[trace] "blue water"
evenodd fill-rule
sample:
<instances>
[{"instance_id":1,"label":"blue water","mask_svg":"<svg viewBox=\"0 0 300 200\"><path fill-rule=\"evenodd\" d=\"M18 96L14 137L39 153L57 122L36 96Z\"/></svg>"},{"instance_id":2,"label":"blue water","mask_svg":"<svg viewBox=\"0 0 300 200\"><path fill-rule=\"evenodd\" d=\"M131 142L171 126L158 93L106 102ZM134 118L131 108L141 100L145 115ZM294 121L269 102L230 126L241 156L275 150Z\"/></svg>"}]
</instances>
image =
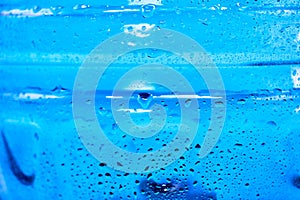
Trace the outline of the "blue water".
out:
<instances>
[{"instance_id":1,"label":"blue water","mask_svg":"<svg viewBox=\"0 0 300 200\"><path fill-rule=\"evenodd\" d=\"M31 2L21 3L5 1L0 8L0 45L0 132L0 200L29 199L279 199L300 199L300 131L299 46L300 42L299 9L297 2L279 2L271 4L267 1L243 3L224 1L220 4L213 2L153 2L149 4L132 2L51 2L40 2L39 6ZM106 136L115 146L135 155L156 152L174 140L179 129L188 130L197 123L196 137L186 146L177 146L184 151L172 162L153 170L142 164L123 165L117 152L109 152L110 160L99 160L90 149L94 144L84 146L84 136L80 134L80 123L87 123L86 133L94 131L89 118L81 118L74 114L74 84L80 71L97 45L119 33L133 32L138 39L148 34L147 29L153 26L157 30L165 28L185 34L201 45L220 73L226 96L224 102L213 100L223 92L209 93L220 88L209 88L204 77L198 74L193 65L180 57L184 54L189 56L191 61L199 63L199 52L193 52L187 44L186 51L179 55L159 49L148 48L136 50L125 54L112 61L94 89L86 88L80 90L83 99L92 93L96 96L85 103L92 104L96 119ZM144 75L129 79L130 87L124 84L120 91L115 91L115 86L127 72L142 64L164 64L177 71L189 81L195 93L179 91L183 98L178 98L171 89L156 83L141 82L156 68L144 66ZM159 105L166 111L164 125L158 133L148 138L138 138L123 132L120 121L114 119L114 113L128 114L136 125L145 126L151 122L149 115L154 109L153 105ZM203 146L205 136L211 131L212 111L215 107L226 111L224 115L220 112L225 121L220 136L210 152L203 158L199 158L199 151ZM130 94L128 108L111 106L111 102L118 99L114 92L122 96ZM180 116L196 102L198 106L195 112L199 114L201 120L192 117L185 121ZM110 59L113 52L105 52L100 55L100 63L105 63L105 59ZM181 84L173 76L165 75L166 83ZM98 70L98 65L90 67L91 75ZM206 66L206 72L212 72L213 66ZM144 171L133 171L142 165ZM116 169L109 162L117 162ZM166 38L164 45L171 46ZM158 162L149 160L148 164Z\"/></svg>"}]
</instances>

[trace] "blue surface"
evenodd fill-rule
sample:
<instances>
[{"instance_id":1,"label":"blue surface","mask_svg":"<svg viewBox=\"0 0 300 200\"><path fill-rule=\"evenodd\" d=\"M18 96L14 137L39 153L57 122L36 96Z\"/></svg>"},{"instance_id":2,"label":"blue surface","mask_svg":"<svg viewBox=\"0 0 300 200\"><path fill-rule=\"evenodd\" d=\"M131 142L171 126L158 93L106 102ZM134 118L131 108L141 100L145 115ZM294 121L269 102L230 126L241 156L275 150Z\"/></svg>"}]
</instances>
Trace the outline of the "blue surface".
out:
<instances>
[{"instance_id":1,"label":"blue surface","mask_svg":"<svg viewBox=\"0 0 300 200\"><path fill-rule=\"evenodd\" d=\"M300 150L300 88L297 84L300 76L300 9L299 2L286 0L275 3L271 1L252 1L244 4L234 1L211 1L207 2L187 1L153 1L147 5L137 1L94 1L90 2L80 1L65 2L57 1L40 1L38 5L32 1L3 1L0 6L0 150L0 200L29 199L277 199L300 199L300 166L299 162ZM197 154L209 127L212 103L210 98L198 99L200 119L197 135L190 147L179 159L162 169L151 172L129 173L115 170L95 158L82 143L77 132L72 111L73 86L80 67L91 51L104 41L119 33L134 28L141 24L158 28L165 28L183 33L196 41L204 48L219 70L225 87L227 108L224 127L217 143L210 154L201 159ZM167 52L155 49L145 49L132 52L122 56L113 62L99 82L95 99L95 110L99 123L109 139L117 146L134 153L154 152L173 139L180 123L180 110L177 105L178 100L174 98L155 98L147 102L140 97L145 93L154 96L169 94L171 90L151 84L152 89L137 90L132 97L129 109L146 110L156 103L165 107L167 114L167 124L158 135L145 139L138 139L123 133L113 118L108 96L112 94L114 86L124 73L138 65L146 63L158 63L170 66L188 79L198 95L209 96L208 89L203 79L197 74L192 66ZM138 112L131 115L136 124L145 124L150 120L147 114ZM197 52L189 52L192 60L197 60ZM108 54L101 58L110 59ZM198 122L190 121L187 126ZM145 68L145 72L152 69Z\"/></svg>"}]
</instances>

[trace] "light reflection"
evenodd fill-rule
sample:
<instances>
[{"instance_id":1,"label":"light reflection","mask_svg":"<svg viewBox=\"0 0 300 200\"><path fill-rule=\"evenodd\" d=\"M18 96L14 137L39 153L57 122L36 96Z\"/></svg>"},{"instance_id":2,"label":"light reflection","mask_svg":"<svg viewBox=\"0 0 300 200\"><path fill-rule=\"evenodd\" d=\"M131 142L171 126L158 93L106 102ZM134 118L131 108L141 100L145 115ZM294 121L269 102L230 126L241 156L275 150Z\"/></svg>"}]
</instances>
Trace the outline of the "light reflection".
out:
<instances>
[{"instance_id":1,"label":"light reflection","mask_svg":"<svg viewBox=\"0 0 300 200\"><path fill-rule=\"evenodd\" d=\"M149 109L119 109L116 111L122 112L137 113L149 113L153 111Z\"/></svg>"},{"instance_id":2,"label":"light reflection","mask_svg":"<svg viewBox=\"0 0 300 200\"><path fill-rule=\"evenodd\" d=\"M156 89L152 86L147 84L145 81L139 80L140 81L135 81L129 85L129 86L124 89L132 91L139 90L154 90Z\"/></svg>"},{"instance_id":3,"label":"light reflection","mask_svg":"<svg viewBox=\"0 0 300 200\"><path fill-rule=\"evenodd\" d=\"M107 13L115 13L130 12L138 12L141 10L139 9L116 9L114 10L106 10L102 12Z\"/></svg>"},{"instance_id":4,"label":"light reflection","mask_svg":"<svg viewBox=\"0 0 300 200\"><path fill-rule=\"evenodd\" d=\"M21 93L20 95L19 93L18 99L28 99L32 100L37 99L53 99L64 98L64 96L50 95L43 94L33 93Z\"/></svg>"},{"instance_id":5,"label":"light reflection","mask_svg":"<svg viewBox=\"0 0 300 200\"><path fill-rule=\"evenodd\" d=\"M5 181L2 170L1 165L0 166L0 193L6 193L7 191L6 181Z\"/></svg>"},{"instance_id":6,"label":"light reflection","mask_svg":"<svg viewBox=\"0 0 300 200\"><path fill-rule=\"evenodd\" d=\"M123 98L123 96L106 96L107 99L119 99Z\"/></svg>"},{"instance_id":7,"label":"light reflection","mask_svg":"<svg viewBox=\"0 0 300 200\"><path fill-rule=\"evenodd\" d=\"M172 98L185 99L220 99L223 97L213 96L208 96L192 95L162 95L158 96L154 96L153 98L163 98L168 99Z\"/></svg>"},{"instance_id":8,"label":"light reflection","mask_svg":"<svg viewBox=\"0 0 300 200\"><path fill-rule=\"evenodd\" d=\"M20 125L21 124L27 124L39 129L41 128L39 124L34 121L32 121L32 120L25 117L20 117L17 119L9 118L4 120L5 123L10 124Z\"/></svg>"},{"instance_id":9,"label":"light reflection","mask_svg":"<svg viewBox=\"0 0 300 200\"><path fill-rule=\"evenodd\" d=\"M12 93L3 93L3 97L11 97L15 100L25 99L26 101L26 99L30 100L47 99L56 99L65 98L65 96L61 96L48 94L32 93L21 93L17 95Z\"/></svg>"},{"instance_id":10,"label":"light reflection","mask_svg":"<svg viewBox=\"0 0 300 200\"><path fill-rule=\"evenodd\" d=\"M1 12L1 15L4 16L10 16L27 17L36 17L46 15L53 15L53 12L48 8L44 8L36 12L34 9L25 9L23 10L19 9L5 10Z\"/></svg>"},{"instance_id":11,"label":"light reflection","mask_svg":"<svg viewBox=\"0 0 300 200\"><path fill-rule=\"evenodd\" d=\"M162 2L162 0L129 0L128 6L129 5L145 5L149 4L156 5L163 5Z\"/></svg>"}]
</instances>

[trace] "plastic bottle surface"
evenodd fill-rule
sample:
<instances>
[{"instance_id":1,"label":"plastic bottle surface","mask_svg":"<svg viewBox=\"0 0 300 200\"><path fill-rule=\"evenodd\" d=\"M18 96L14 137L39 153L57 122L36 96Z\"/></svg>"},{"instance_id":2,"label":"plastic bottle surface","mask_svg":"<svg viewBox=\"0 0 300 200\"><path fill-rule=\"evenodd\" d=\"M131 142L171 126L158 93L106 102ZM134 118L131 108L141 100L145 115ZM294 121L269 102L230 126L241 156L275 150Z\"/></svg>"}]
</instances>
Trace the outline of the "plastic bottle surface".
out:
<instances>
[{"instance_id":1,"label":"plastic bottle surface","mask_svg":"<svg viewBox=\"0 0 300 200\"><path fill-rule=\"evenodd\" d=\"M212 1L146 0L110 1L8 1L4 0L0 7L0 200L31 199L198 199L258 199L291 200L300 199L300 126L300 5L298 1L286 0L276 2L267 0L240 2L233 0Z\"/></svg>"}]
</instances>

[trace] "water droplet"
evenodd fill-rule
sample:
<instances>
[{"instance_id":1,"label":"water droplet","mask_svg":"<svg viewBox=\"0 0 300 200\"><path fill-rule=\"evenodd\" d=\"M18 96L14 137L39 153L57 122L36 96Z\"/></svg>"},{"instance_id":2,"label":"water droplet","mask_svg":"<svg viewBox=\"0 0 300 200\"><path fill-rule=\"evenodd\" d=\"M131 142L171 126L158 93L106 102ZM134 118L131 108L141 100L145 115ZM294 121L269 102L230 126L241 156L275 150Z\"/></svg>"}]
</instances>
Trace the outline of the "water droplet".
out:
<instances>
[{"instance_id":1,"label":"water droplet","mask_svg":"<svg viewBox=\"0 0 300 200\"><path fill-rule=\"evenodd\" d=\"M142 5L141 9L143 17L148 18L153 16L155 9L155 5L151 4L146 4L148 5Z\"/></svg>"},{"instance_id":2,"label":"water droplet","mask_svg":"<svg viewBox=\"0 0 300 200\"><path fill-rule=\"evenodd\" d=\"M103 107L100 107L98 110L98 114L99 112L100 116L111 117L111 112L107 110Z\"/></svg>"},{"instance_id":3,"label":"water droplet","mask_svg":"<svg viewBox=\"0 0 300 200\"><path fill-rule=\"evenodd\" d=\"M225 102L221 101L217 100L219 101L214 101L215 108L216 107L222 107L220 108L224 107L224 103Z\"/></svg>"},{"instance_id":4,"label":"water droplet","mask_svg":"<svg viewBox=\"0 0 300 200\"><path fill-rule=\"evenodd\" d=\"M153 95L149 93L143 92L144 93L139 93L138 96L137 100L140 105L141 105L143 109L147 109L152 101L153 99Z\"/></svg>"},{"instance_id":5,"label":"water droplet","mask_svg":"<svg viewBox=\"0 0 300 200\"><path fill-rule=\"evenodd\" d=\"M191 104L192 100L191 99L187 99L186 101L185 99L185 107L189 107Z\"/></svg>"},{"instance_id":6,"label":"water droplet","mask_svg":"<svg viewBox=\"0 0 300 200\"><path fill-rule=\"evenodd\" d=\"M151 182L148 182L148 187L156 194L162 194L171 192L177 187L171 183L166 183L160 184L153 181L149 181Z\"/></svg>"},{"instance_id":7,"label":"water droplet","mask_svg":"<svg viewBox=\"0 0 300 200\"><path fill-rule=\"evenodd\" d=\"M292 183L296 188L300 189L300 176L297 176L293 178Z\"/></svg>"},{"instance_id":8,"label":"water droplet","mask_svg":"<svg viewBox=\"0 0 300 200\"><path fill-rule=\"evenodd\" d=\"M268 121L267 124L271 126L277 126L277 123L273 121Z\"/></svg>"},{"instance_id":9,"label":"water droplet","mask_svg":"<svg viewBox=\"0 0 300 200\"><path fill-rule=\"evenodd\" d=\"M75 10L85 9L91 7L89 5L79 4L76 5L72 8Z\"/></svg>"},{"instance_id":10,"label":"water droplet","mask_svg":"<svg viewBox=\"0 0 300 200\"><path fill-rule=\"evenodd\" d=\"M246 102L246 100L244 99L239 99L237 102L237 104L244 105Z\"/></svg>"},{"instance_id":11,"label":"water droplet","mask_svg":"<svg viewBox=\"0 0 300 200\"><path fill-rule=\"evenodd\" d=\"M295 70L293 70L292 75L295 76L297 75L297 71Z\"/></svg>"},{"instance_id":12,"label":"water droplet","mask_svg":"<svg viewBox=\"0 0 300 200\"><path fill-rule=\"evenodd\" d=\"M33 13L37 13L40 12L42 8L39 6L34 6L33 11L35 12Z\"/></svg>"},{"instance_id":13,"label":"water droplet","mask_svg":"<svg viewBox=\"0 0 300 200\"><path fill-rule=\"evenodd\" d=\"M157 49L151 49L146 53L148 53L148 57L151 58L157 58L164 55L164 52Z\"/></svg>"},{"instance_id":14,"label":"water droplet","mask_svg":"<svg viewBox=\"0 0 300 200\"><path fill-rule=\"evenodd\" d=\"M275 95L281 95L282 93L282 89L278 88L275 88L273 91Z\"/></svg>"},{"instance_id":15,"label":"water droplet","mask_svg":"<svg viewBox=\"0 0 300 200\"><path fill-rule=\"evenodd\" d=\"M84 102L89 105L93 102L89 99L88 99Z\"/></svg>"},{"instance_id":16,"label":"water droplet","mask_svg":"<svg viewBox=\"0 0 300 200\"><path fill-rule=\"evenodd\" d=\"M128 26L130 27L127 27L128 32L132 32L134 30L133 26Z\"/></svg>"}]
</instances>

